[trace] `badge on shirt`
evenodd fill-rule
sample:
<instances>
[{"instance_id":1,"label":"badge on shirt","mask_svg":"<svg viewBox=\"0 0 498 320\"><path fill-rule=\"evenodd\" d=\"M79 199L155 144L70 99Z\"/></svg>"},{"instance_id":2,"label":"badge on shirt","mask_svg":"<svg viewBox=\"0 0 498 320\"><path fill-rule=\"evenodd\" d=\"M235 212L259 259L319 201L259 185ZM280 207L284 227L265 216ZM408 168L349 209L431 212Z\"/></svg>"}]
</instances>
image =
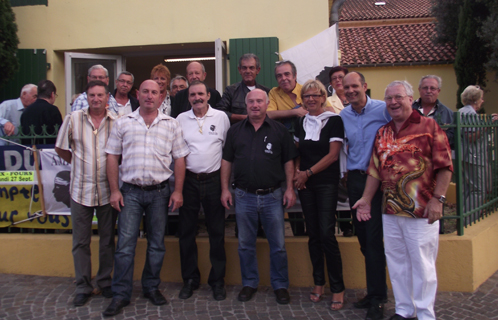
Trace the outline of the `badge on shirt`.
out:
<instances>
[{"instance_id":1,"label":"badge on shirt","mask_svg":"<svg viewBox=\"0 0 498 320\"><path fill-rule=\"evenodd\" d=\"M216 133L215 131L216 127L215 125L211 125L209 129L211 130L207 133L210 135L218 135L217 131Z\"/></svg>"},{"instance_id":2,"label":"badge on shirt","mask_svg":"<svg viewBox=\"0 0 498 320\"><path fill-rule=\"evenodd\" d=\"M265 153L272 154L273 154L272 148L272 144L270 143L269 142L266 146L266 148Z\"/></svg>"}]
</instances>

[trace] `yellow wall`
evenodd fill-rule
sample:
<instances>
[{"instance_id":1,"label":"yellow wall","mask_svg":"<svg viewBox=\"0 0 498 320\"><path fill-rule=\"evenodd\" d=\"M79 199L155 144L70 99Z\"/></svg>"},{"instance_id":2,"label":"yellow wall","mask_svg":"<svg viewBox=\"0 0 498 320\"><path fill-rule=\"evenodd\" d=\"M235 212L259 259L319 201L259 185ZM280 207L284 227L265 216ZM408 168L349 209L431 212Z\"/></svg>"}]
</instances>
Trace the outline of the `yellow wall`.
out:
<instances>
[{"instance_id":1,"label":"yellow wall","mask_svg":"<svg viewBox=\"0 0 498 320\"><path fill-rule=\"evenodd\" d=\"M442 77L442 88L439 99L443 104L454 111L456 111L456 92L458 87L456 81L453 65L433 65L429 66L414 66L390 67L349 68L350 71L359 71L365 76L368 87L371 91L371 98L376 99L383 100L386 86L391 82L397 80L407 80L414 88L414 99L419 99L418 86L419 82L422 77L429 74L434 74Z\"/></svg>"},{"instance_id":2,"label":"yellow wall","mask_svg":"<svg viewBox=\"0 0 498 320\"><path fill-rule=\"evenodd\" d=\"M364 74L373 99L383 99L385 88L389 83L395 80L407 80L414 88L414 99L419 99L418 89L418 85L422 76L429 74L434 74L440 76L443 82L442 89L438 99L451 110L456 111L457 97L457 91L458 87L454 70L453 65L431 65L429 66L414 66L392 67L349 68L350 71L358 71ZM483 105L487 114L498 113L498 81L495 80L495 73L491 72L487 74L487 85L485 89L484 99L485 101Z\"/></svg>"},{"instance_id":3,"label":"yellow wall","mask_svg":"<svg viewBox=\"0 0 498 320\"><path fill-rule=\"evenodd\" d=\"M231 38L278 37L281 52L314 36L328 27L328 0L313 1L313 5L299 0L256 0L249 2L230 0L219 0L212 2L201 0L178 1L168 0L50 0L47 5L14 7L20 42L19 48L47 48L47 62L53 66L46 76L56 84L60 98L55 103L63 112L64 82L64 71L63 54L54 52L71 51L82 49L181 43L210 42L218 38L227 41Z\"/></svg>"},{"instance_id":4,"label":"yellow wall","mask_svg":"<svg viewBox=\"0 0 498 320\"><path fill-rule=\"evenodd\" d=\"M438 291L472 292L498 270L498 212L465 229L464 237L453 234L441 235L439 241L439 252L437 261ZM71 234L0 234L0 256L5 258L0 260L0 273L30 274L34 275L74 277L74 270L71 252ZM289 277L291 286L306 287L313 285L312 272L307 243L308 237L287 237L286 242L289 264ZM347 288L366 288L364 260L356 237L346 238L339 236L338 240L342 257L344 281ZM162 281L171 282L182 282L181 275L178 239L170 236L165 238L166 250L161 276ZM240 285L241 281L239 261L237 250L238 242L235 237L225 237L225 246L227 257L227 268L225 280L228 285ZM269 248L266 239L257 239L257 252L260 277L260 285L270 286L269 256ZM202 283L206 283L210 271L209 252L209 242L207 237L197 237L199 256L199 265ZM139 239L136 249L134 279L139 280L145 261L145 255L147 244L145 239ZM93 236L91 245L93 272L94 276L98 268L98 236ZM390 288L389 277L387 281Z\"/></svg>"}]
</instances>

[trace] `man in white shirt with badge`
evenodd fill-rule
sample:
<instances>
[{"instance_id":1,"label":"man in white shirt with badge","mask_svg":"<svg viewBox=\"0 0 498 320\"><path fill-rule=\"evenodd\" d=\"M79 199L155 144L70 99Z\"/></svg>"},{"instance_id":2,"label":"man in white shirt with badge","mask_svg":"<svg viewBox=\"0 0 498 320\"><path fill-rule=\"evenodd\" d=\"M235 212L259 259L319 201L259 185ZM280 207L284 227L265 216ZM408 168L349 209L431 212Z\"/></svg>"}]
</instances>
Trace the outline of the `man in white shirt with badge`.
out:
<instances>
[{"instance_id":1,"label":"man in white shirt with badge","mask_svg":"<svg viewBox=\"0 0 498 320\"><path fill-rule=\"evenodd\" d=\"M204 210L207 229L209 236L211 269L207 283L212 287L214 300L223 300L227 297L224 285L226 258L224 246L225 212L220 200L221 194L220 169L222 154L222 150L230 124L228 117L224 112L212 108L208 103L210 96L207 86L202 81L193 81L188 88L188 99L192 109L178 115L177 120L180 124L183 131L184 139L191 153L186 157L186 175L183 189L184 205L180 208L179 219L180 251L182 275L184 285L179 294L179 299L188 299L199 286L200 282L200 273L198 268L197 247L195 240L199 210L201 203Z\"/></svg>"}]
</instances>

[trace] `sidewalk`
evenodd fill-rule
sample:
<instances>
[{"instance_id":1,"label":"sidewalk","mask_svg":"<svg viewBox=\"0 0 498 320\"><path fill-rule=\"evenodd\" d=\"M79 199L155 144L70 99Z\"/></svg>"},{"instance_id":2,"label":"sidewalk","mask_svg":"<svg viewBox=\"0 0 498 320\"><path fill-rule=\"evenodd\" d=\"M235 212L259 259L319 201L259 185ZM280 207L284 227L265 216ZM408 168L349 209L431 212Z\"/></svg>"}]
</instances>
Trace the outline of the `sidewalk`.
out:
<instances>
[{"instance_id":1,"label":"sidewalk","mask_svg":"<svg viewBox=\"0 0 498 320\"><path fill-rule=\"evenodd\" d=\"M364 290L346 290L346 302L344 308L337 312L330 311L328 305L332 294L327 294L323 300L315 305L308 300L310 288L290 288L291 304L282 306L276 303L273 292L270 287L259 287L256 296L250 302L240 303L236 298L241 286L227 286L227 300L220 302L213 300L209 286L203 284L190 299L184 300L177 299L181 283L162 283L160 289L169 301L167 305L158 307L153 305L141 296L140 281L135 281L131 304L119 315L114 319L194 319L217 320L248 319L252 320L263 319L364 319L367 310L355 309L352 304L364 295ZM74 287L73 278L47 277L22 275L0 274L0 319L102 319L101 313L111 301L99 295L92 297L89 303L82 307L76 308L72 306ZM454 319L498 319L498 271L473 293L438 292L436 303L437 318L441 320ZM385 306L385 320L394 314L394 299L390 290L389 301Z\"/></svg>"}]
</instances>

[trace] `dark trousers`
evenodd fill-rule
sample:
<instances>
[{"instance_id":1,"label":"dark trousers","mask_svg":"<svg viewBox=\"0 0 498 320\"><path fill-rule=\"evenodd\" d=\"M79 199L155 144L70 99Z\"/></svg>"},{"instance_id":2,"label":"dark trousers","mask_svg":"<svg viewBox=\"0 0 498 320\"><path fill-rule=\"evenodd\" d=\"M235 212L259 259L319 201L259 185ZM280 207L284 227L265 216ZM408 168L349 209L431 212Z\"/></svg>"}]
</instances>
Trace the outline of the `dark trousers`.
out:
<instances>
[{"instance_id":1,"label":"dark trousers","mask_svg":"<svg viewBox=\"0 0 498 320\"><path fill-rule=\"evenodd\" d=\"M182 277L185 282L191 278L196 284L200 284L200 273L198 267L198 253L195 239L197 230L198 216L201 203L204 210L206 221L207 230L209 235L211 268L208 280L209 286L220 285L224 285L224 281L226 266L226 258L224 245L225 225L225 212L220 200L221 193L220 174L200 181L191 176L187 175L184 182L183 193L184 203L179 212L179 239Z\"/></svg>"},{"instance_id":2,"label":"dark trousers","mask_svg":"<svg viewBox=\"0 0 498 320\"><path fill-rule=\"evenodd\" d=\"M93 207L88 207L77 203L71 199L71 216L73 232L73 244L72 251L75 269L76 287L76 294L89 294L93 291L93 287L91 283L91 254L90 247L92 232L92 222L95 209L98 221L99 243L99 268L96 277L96 283L101 289L110 286L112 282L111 273L113 269L115 246L114 238L117 213L109 204Z\"/></svg>"},{"instance_id":3,"label":"dark trousers","mask_svg":"<svg viewBox=\"0 0 498 320\"><path fill-rule=\"evenodd\" d=\"M345 290L343 279L342 261L338 243L335 237L334 231L336 220L337 192L337 186L330 184L322 184L313 186L306 185L306 189L298 190L309 238L308 244L311 262L313 267L313 272L314 284L320 286L325 285L324 257L327 264L327 268L331 292L335 293L339 293Z\"/></svg>"},{"instance_id":4,"label":"dark trousers","mask_svg":"<svg viewBox=\"0 0 498 320\"><path fill-rule=\"evenodd\" d=\"M365 258L367 290L367 297L382 300L387 299L386 271L386 265L383 241L382 218L382 214L381 210L382 204L382 193L379 188L372 200L371 207L371 219L364 222L358 222L356 214L356 210L351 210L353 222L360 245L361 251ZM363 193L368 175L365 174L358 170L348 171L347 184L348 188L349 199L351 207L360 199Z\"/></svg>"}]
</instances>

